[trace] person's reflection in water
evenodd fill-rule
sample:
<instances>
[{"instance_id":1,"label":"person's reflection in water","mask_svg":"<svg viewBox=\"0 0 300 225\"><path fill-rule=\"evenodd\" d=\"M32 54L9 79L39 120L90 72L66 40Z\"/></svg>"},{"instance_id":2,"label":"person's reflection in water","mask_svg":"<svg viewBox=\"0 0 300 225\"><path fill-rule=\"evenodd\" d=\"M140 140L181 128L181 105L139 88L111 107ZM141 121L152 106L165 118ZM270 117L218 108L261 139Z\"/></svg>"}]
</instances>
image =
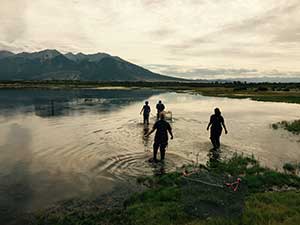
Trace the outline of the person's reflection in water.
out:
<instances>
[{"instance_id":1,"label":"person's reflection in water","mask_svg":"<svg viewBox=\"0 0 300 225\"><path fill-rule=\"evenodd\" d=\"M208 153L209 161L210 166L214 166L216 163L220 162L220 151L218 151L213 148L209 150L209 155Z\"/></svg>"},{"instance_id":2,"label":"person's reflection in water","mask_svg":"<svg viewBox=\"0 0 300 225\"><path fill-rule=\"evenodd\" d=\"M148 147L149 141L149 137L145 135L149 132L149 127L146 123L143 128L143 141L145 152L148 152L149 151Z\"/></svg>"},{"instance_id":3,"label":"person's reflection in water","mask_svg":"<svg viewBox=\"0 0 300 225\"><path fill-rule=\"evenodd\" d=\"M161 176L165 174L166 173L165 170L165 164L163 163L155 163L157 164L153 164L153 175L156 176Z\"/></svg>"},{"instance_id":4,"label":"person's reflection in water","mask_svg":"<svg viewBox=\"0 0 300 225\"><path fill-rule=\"evenodd\" d=\"M215 150L219 149L220 147L220 138L222 131L222 126L224 129L226 134L228 133L225 124L224 119L221 115L219 108L215 108L214 112L216 113L212 115L211 114L209 125L208 123L207 129L208 131L210 127L210 136L211 142Z\"/></svg>"},{"instance_id":5,"label":"person's reflection in water","mask_svg":"<svg viewBox=\"0 0 300 225\"><path fill-rule=\"evenodd\" d=\"M171 139L173 139L173 135L171 126L170 125L166 120L165 122L165 115L164 113L160 113L160 120L155 123L152 129L149 133L144 136L147 137L153 133L156 130L153 147L153 159L152 159L149 161L157 162L157 154L159 148L160 150L161 161L164 161L166 148L168 145L168 132L171 136Z\"/></svg>"}]
</instances>

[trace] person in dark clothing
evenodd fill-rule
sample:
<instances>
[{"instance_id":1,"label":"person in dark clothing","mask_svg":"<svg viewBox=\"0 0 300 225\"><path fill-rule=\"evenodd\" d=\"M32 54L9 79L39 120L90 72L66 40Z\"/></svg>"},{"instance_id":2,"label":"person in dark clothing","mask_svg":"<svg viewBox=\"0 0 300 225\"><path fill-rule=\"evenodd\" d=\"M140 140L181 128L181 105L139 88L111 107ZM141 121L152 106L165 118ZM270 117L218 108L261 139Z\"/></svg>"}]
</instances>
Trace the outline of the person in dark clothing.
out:
<instances>
[{"instance_id":1,"label":"person in dark clothing","mask_svg":"<svg viewBox=\"0 0 300 225\"><path fill-rule=\"evenodd\" d=\"M149 117L151 110L150 105L149 107L149 102L147 101L146 100L145 104L142 109L140 113L141 115L143 111L143 123L149 125Z\"/></svg>"},{"instance_id":2,"label":"person in dark clothing","mask_svg":"<svg viewBox=\"0 0 300 225\"><path fill-rule=\"evenodd\" d=\"M160 113L160 120L157 121L154 125L151 131L147 134L144 136L147 137L149 136L156 130L153 147L153 161L156 162L157 162L157 153L159 148L160 150L161 161L163 161L165 158L165 154L166 148L168 145L168 133L170 134L171 138L172 139L173 139L173 135L171 126L170 125L166 120L165 122L165 117L164 113Z\"/></svg>"},{"instance_id":3,"label":"person in dark clothing","mask_svg":"<svg viewBox=\"0 0 300 225\"><path fill-rule=\"evenodd\" d=\"M157 114L157 121L159 119L160 113L164 111L165 107L161 100L160 99L157 105L156 104Z\"/></svg>"},{"instance_id":4,"label":"person in dark clothing","mask_svg":"<svg viewBox=\"0 0 300 225\"><path fill-rule=\"evenodd\" d=\"M225 132L226 135L228 132L225 125L224 119L221 115L219 108L215 108L214 112L216 113L212 115L211 114L209 125L208 123L207 129L208 131L210 127L210 137L212 145L215 150L219 149L220 145L220 138L222 131L222 127L224 128Z\"/></svg>"}]
</instances>

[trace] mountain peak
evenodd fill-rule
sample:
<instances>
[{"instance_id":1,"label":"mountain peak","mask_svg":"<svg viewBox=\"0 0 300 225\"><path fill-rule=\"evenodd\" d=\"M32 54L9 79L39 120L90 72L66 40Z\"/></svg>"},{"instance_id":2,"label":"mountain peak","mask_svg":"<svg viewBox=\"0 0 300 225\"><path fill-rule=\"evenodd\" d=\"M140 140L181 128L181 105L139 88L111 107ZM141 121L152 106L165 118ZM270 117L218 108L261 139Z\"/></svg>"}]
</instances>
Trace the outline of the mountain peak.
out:
<instances>
[{"instance_id":1,"label":"mountain peak","mask_svg":"<svg viewBox=\"0 0 300 225\"><path fill-rule=\"evenodd\" d=\"M105 81L178 81L179 79L158 74L152 72L139 66L126 61L118 57L110 55L106 53L99 53L89 54L79 53L75 54L71 52L63 54L54 49L47 49L41 51L30 53L23 52L10 57L10 60L0 59L0 80L72 80Z\"/></svg>"},{"instance_id":2,"label":"mountain peak","mask_svg":"<svg viewBox=\"0 0 300 225\"><path fill-rule=\"evenodd\" d=\"M44 60L51 59L59 55L63 55L60 52L54 49L46 49L44 50L31 53L23 52L16 55L19 57L24 57L32 59L40 59Z\"/></svg>"},{"instance_id":3,"label":"mountain peak","mask_svg":"<svg viewBox=\"0 0 300 225\"><path fill-rule=\"evenodd\" d=\"M112 56L106 53L99 53L89 54L85 54L81 52L77 53L78 54L74 54L70 52L66 54L65 53L65 58L66 57L70 60L77 62L83 61L83 60L91 62L100 62L103 58L107 57L111 57Z\"/></svg>"}]
</instances>

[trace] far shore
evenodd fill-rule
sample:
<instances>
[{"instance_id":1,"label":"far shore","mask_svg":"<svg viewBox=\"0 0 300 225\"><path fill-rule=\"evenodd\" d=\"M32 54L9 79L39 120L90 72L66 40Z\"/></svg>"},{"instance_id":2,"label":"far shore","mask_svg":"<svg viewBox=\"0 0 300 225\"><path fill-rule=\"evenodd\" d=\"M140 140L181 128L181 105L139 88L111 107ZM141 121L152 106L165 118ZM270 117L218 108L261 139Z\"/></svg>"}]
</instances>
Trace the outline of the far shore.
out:
<instances>
[{"instance_id":1,"label":"far shore","mask_svg":"<svg viewBox=\"0 0 300 225\"><path fill-rule=\"evenodd\" d=\"M86 89L109 90L119 90L139 88L149 88L180 92L181 91L187 91L196 94L207 96L237 98L249 98L257 101L280 102L293 103L300 104L300 83L253 83L233 82L223 83L217 82L211 83L189 82L156 82L134 81L130 81L126 82L122 81L105 81L101 82L91 81L58 81L0 81L0 89Z\"/></svg>"}]
</instances>

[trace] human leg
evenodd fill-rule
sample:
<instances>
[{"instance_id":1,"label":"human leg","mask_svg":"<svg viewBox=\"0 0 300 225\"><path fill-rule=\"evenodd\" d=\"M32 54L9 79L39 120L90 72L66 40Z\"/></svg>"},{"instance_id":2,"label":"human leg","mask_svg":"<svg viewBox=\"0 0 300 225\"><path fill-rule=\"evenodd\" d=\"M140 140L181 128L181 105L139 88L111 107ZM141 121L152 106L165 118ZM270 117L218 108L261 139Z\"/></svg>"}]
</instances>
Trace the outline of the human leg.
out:
<instances>
[{"instance_id":1,"label":"human leg","mask_svg":"<svg viewBox=\"0 0 300 225\"><path fill-rule=\"evenodd\" d=\"M166 143L164 143L160 145L160 150L161 160L162 162L165 158L165 156L166 148L168 144Z\"/></svg>"},{"instance_id":2,"label":"human leg","mask_svg":"<svg viewBox=\"0 0 300 225\"><path fill-rule=\"evenodd\" d=\"M216 149L217 148L216 143L215 137L213 136L211 136L210 139L213 146L213 149Z\"/></svg>"},{"instance_id":3,"label":"human leg","mask_svg":"<svg viewBox=\"0 0 300 225\"><path fill-rule=\"evenodd\" d=\"M154 143L153 146L153 160L156 161L157 161L157 154L159 146L160 146L159 143Z\"/></svg>"},{"instance_id":4,"label":"human leg","mask_svg":"<svg viewBox=\"0 0 300 225\"><path fill-rule=\"evenodd\" d=\"M220 135L219 135L215 137L216 148L219 149L220 147Z\"/></svg>"}]
</instances>

